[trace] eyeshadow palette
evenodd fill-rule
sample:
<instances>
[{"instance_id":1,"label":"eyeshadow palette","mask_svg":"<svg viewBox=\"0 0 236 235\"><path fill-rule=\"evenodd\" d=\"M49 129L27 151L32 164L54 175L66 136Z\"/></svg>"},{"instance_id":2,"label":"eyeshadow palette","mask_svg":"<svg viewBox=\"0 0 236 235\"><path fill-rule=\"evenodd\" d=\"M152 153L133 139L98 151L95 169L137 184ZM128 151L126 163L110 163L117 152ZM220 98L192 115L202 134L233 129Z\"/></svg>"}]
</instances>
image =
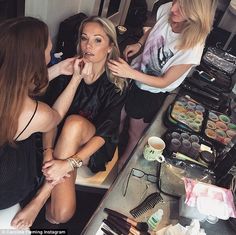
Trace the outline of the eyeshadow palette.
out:
<instances>
[{"instance_id":1,"label":"eyeshadow palette","mask_svg":"<svg viewBox=\"0 0 236 235\"><path fill-rule=\"evenodd\" d=\"M170 115L172 119L184 125L188 129L195 132L200 132L202 128L203 122L205 115L206 110L205 110L204 106L199 103L191 98L187 96L181 96L183 97L178 97L173 105Z\"/></svg>"},{"instance_id":2,"label":"eyeshadow palette","mask_svg":"<svg viewBox=\"0 0 236 235\"><path fill-rule=\"evenodd\" d=\"M234 135L236 135L236 124L231 121L230 117L224 114L216 112L217 111L209 111L208 118L206 123L206 127L204 131L205 135L209 138L221 143L225 145L229 142Z\"/></svg>"},{"instance_id":3,"label":"eyeshadow palette","mask_svg":"<svg viewBox=\"0 0 236 235\"><path fill-rule=\"evenodd\" d=\"M169 106L165 116L163 120L165 124L168 128L180 128L187 131L200 135L209 140L215 145L221 144L217 147L222 147L230 141L232 137L236 135L236 124L228 115L215 111L207 109L200 103L196 101L189 96L186 95L177 97L173 103Z\"/></svg>"}]
</instances>

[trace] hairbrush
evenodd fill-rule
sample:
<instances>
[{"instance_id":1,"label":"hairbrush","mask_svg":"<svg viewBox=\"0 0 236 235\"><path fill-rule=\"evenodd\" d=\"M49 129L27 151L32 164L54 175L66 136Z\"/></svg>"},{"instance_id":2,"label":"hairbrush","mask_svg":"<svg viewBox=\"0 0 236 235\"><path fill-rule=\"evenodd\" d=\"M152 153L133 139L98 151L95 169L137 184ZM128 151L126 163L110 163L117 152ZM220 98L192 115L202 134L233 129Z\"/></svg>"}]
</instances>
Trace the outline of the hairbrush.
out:
<instances>
[{"instance_id":1,"label":"hairbrush","mask_svg":"<svg viewBox=\"0 0 236 235\"><path fill-rule=\"evenodd\" d=\"M139 216L144 213L150 209L154 208L157 203L162 202L163 202L163 198L161 197L160 193L156 192L149 195L145 198L143 202L136 207L134 209L130 210L130 214L135 218Z\"/></svg>"}]
</instances>

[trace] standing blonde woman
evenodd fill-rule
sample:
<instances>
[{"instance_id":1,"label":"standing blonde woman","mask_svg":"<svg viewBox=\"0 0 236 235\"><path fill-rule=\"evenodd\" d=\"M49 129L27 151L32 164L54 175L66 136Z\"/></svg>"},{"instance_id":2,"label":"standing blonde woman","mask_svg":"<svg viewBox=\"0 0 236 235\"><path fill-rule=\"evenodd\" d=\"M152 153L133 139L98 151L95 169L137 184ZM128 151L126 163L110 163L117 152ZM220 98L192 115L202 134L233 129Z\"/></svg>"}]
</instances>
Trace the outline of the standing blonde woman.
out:
<instances>
[{"instance_id":1,"label":"standing blonde woman","mask_svg":"<svg viewBox=\"0 0 236 235\"><path fill-rule=\"evenodd\" d=\"M157 12L157 21L153 28L144 33L144 34L137 43L127 46L124 52L126 60L137 53L143 48L143 52L133 60L130 67L123 59L115 60L110 60L109 67L114 75L135 80L129 94L124 108L122 111L121 123L122 121L121 130L123 127L123 121L127 115L130 118L129 123L129 140L127 145L121 158L121 164L126 160L145 129L155 116L160 109L167 95L181 84L192 67L198 65L200 62L204 46L205 40L211 29L217 4L217 0L173 0L175 1L161 5Z\"/></svg>"}]
</instances>

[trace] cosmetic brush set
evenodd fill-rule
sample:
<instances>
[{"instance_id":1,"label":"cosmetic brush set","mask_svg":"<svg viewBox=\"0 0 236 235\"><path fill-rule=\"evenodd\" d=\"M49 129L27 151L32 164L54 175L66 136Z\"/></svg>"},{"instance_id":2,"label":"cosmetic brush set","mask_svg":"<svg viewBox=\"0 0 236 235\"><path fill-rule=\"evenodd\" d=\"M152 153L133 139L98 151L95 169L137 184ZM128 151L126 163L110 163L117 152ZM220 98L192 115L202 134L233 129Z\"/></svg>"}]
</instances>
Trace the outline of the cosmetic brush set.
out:
<instances>
[{"instance_id":1,"label":"cosmetic brush set","mask_svg":"<svg viewBox=\"0 0 236 235\"><path fill-rule=\"evenodd\" d=\"M104 208L104 210L108 215L107 219L104 219L103 222L105 224L101 229L105 235L149 235L148 228L148 224L145 222L138 222L116 211L106 208Z\"/></svg>"}]
</instances>

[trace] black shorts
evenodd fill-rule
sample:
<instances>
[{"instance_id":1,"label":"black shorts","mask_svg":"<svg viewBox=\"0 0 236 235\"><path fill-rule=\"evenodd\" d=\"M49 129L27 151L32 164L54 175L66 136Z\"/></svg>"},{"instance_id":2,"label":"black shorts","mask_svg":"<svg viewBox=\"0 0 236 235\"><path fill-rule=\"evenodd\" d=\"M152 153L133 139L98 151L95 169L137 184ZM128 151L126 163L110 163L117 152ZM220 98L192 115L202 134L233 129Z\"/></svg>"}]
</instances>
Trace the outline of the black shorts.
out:
<instances>
[{"instance_id":1,"label":"black shorts","mask_svg":"<svg viewBox=\"0 0 236 235\"><path fill-rule=\"evenodd\" d=\"M129 91L129 92L125 105L125 110L128 115L132 118L138 119L142 119L146 123L150 123L153 119L157 113L159 111L165 100L165 99L169 93L168 92L164 93L153 93L148 91L142 90L141 89L137 87L135 83L133 83Z\"/></svg>"}]
</instances>

